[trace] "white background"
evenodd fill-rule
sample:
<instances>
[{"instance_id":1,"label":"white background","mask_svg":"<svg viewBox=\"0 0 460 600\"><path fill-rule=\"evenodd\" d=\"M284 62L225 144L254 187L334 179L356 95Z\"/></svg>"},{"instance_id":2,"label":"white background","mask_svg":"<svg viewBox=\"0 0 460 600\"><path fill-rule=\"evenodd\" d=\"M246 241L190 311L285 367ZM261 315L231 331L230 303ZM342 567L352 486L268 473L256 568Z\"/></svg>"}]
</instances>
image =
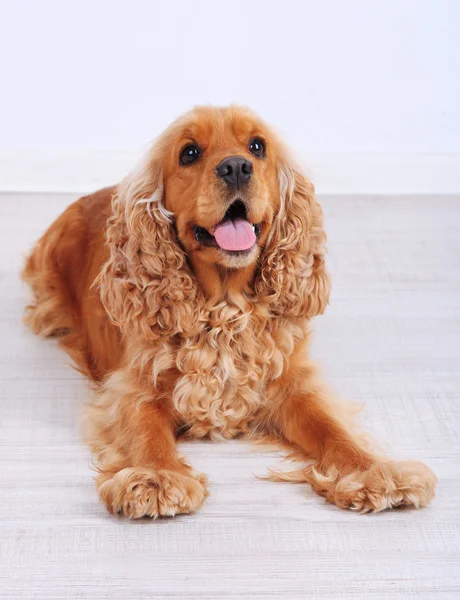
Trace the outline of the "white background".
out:
<instances>
[{"instance_id":1,"label":"white background","mask_svg":"<svg viewBox=\"0 0 460 600\"><path fill-rule=\"evenodd\" d=\"M455 162L460 154L460 0L175 0L160 2L146 0L114 1L15 0L1 1L0 38L1 82L0 105L0 151L7 174L17 171L17 157L40 159L50 155L54 161L73 154L85 159L138 152L176 116L198 103L225 104L235 102L249 105L277 128L299 153L343 163L343 157L383 153L394 161L417 160L417 155L448 155Z\"/></svg>"}]
</instances>

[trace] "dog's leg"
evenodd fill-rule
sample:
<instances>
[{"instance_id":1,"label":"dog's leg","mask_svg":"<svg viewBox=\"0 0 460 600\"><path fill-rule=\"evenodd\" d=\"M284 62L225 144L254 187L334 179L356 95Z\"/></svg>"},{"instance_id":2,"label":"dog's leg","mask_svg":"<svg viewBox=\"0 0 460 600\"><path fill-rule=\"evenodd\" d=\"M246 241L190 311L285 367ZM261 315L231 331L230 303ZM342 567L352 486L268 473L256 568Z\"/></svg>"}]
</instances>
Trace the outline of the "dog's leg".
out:
<instances>
[{"instance_id":1,"label":"dog's leg","mask_svg":"<svg viewBox=\"0 0 460 600\"><path fill-rule=\"evenodd\" d=\"M175 440L175 425L171 411L165 399L155 396L155 392L148 384L143 384L127 370L119 370L112 375L87 410L85 421L86 436L96 454L100 474L97 478L97 487L99 494L109 511L122 514L131 518L167 516L196 511L206 496L206 477L196 472L178 455Z\"/></svg>"},{"instance_id":2,"label":"dog's leg","mask_svg":"<svg viewBox=\"0 0 460 600\"><path fill-rule=\"evenodd\" d=\"M357 432L353 419L356 410L351 410L349 406L334 399L315 378L313 370L307 363L291 369L269 392L277 407L272 416L276 427L288 441L295 445L305 457L313 458L315 463L307 467L290 473L274 475L276 479L309 482L316 492L341 508L351 508L362 512L377 511L402 505L412 505L416 507L427 505L433 497L436 480L434 473L423 463L415 461L394 462L373 452L365 436Z\"/></svg>"}]
</instances>

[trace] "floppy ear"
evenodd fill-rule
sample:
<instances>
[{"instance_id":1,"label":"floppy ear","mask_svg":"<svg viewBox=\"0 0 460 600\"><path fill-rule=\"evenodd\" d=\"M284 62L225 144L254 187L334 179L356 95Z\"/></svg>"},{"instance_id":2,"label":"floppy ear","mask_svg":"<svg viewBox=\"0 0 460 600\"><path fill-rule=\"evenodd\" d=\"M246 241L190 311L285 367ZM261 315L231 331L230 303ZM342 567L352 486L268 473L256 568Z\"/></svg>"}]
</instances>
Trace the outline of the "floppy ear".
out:
<instances>
[{"instance_id":1,"label":"floppy ear","mask_svg":"<svg viewBox=\"0 0 460 600\"><path fill-rule=\"evenodd\" d=\"M188 266L185 254L177 242L173 221L173 214L166 210L163 203L163 187L160 157L153 156L148 158L131 174L122 181L112 201L112 215L108 224L106 240L110 251L110 258L104 266L99 278L101 299L112 321L121 328L126 335L147 341L157 340L161 335L173 335L185 332L192 333L198 320L197 300L200 294L195 279Z\"/></svg>"},{"instance_id":2,"label":"floppy ear","mask_svg":"<svg viewBox=\"0 0 460 600\"><path fill-rule=\"evenodd\" d=\"M275 219L265 250L261 258L261 265L255 288L257 294L264 297L269 306L272 314L308 318L323 313L329 300L330 290L330 279L325 267L326 235L323 229L322 209L316 200L312 183L298 171L283 163L278 170L281 203L279 212Z\"/></svg>"}]
</instances>

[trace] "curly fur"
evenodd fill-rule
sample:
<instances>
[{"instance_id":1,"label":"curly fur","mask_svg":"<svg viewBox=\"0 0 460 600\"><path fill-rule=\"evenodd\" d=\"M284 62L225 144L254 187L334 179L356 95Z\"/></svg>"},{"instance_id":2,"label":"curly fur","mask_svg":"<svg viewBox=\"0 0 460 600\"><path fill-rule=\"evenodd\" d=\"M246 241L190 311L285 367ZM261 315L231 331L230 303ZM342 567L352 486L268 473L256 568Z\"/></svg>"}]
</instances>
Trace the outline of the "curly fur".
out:
<instances>
[{"instance_id":1,"label":"curly fur","mask_svg":"<svg viewBox=\"0 0 460 600\"><path fill-rule=\"evenodd\" d=\"M176 452L174 437L179 432L216 439L255 434L278 437L303 457L313 457L317 465L284 477L310 482L316 490L341 507L346 504L364 510L379 510L399 503L426 504L433 493L435 478L425 465L401 469L386 467L352 423L350 408L332 403L316 380L315 369L307 357L310 319L326 310L331 286L325 266L326 241L321 208L316 200L312 184L299 171L271 131L248 110L232 107L225 109L199 108L178 120L161 137L136 170L113 189L82 199L67 210L78 214L78 228L65 212L38 244L27 263L23 277L32 284L36 302L29 308L28 319L37 333L62 335L62 343L84 371L101 384L86 415L86 435L96 454L100 471L97 488L108 509L131 517L168 515L195 510L206 496L206 484ZM261 237L247 258L228 258L213 248L202 248L193 237L192 223L210 228L221 219L230 200L213 168L229 150L247 155L247 142L255 132L267 141L266 160L255 162L250 189L241 192L253 222L261 222ZM201 162L191 170L177 164L178 151L189 140L200 139L207 150ZM62 254L64 227L72 256L84 256L83 268L66 263L57 265L53 257ZM77 272L85 272L83 292L78 291ZM356 497L342 501L344 489L356 490ZM379 479L394 482L378 489ZM378 498L369 489L383 490ZM96 206L99 220L92 217Z\"/></svg>"}]
</instances>

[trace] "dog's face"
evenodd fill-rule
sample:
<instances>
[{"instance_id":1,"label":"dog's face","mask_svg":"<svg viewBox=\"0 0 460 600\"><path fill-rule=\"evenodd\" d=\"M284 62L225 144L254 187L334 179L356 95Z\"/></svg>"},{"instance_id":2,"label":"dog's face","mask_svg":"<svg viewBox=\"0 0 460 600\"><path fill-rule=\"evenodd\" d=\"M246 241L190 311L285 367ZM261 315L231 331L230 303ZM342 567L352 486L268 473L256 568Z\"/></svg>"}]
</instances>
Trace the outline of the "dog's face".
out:
<instances>
[{"instance_id":1,"label":"dog's face","mask_svg":"<svg viewBox=\"0 0 460 600\"><path fill-rule=\"evenodd\" d=\"M278 143L262 123L249 111L239 108L204 108L196 109L176 123L166 137L163 147L163 178L165 207L174 214L178 237L186 252L207 263L217 264L227 268L238 268L247 266L256 261L266 240L280 203L277 164L281 150Z\"/></svg>"}]
</instances>

